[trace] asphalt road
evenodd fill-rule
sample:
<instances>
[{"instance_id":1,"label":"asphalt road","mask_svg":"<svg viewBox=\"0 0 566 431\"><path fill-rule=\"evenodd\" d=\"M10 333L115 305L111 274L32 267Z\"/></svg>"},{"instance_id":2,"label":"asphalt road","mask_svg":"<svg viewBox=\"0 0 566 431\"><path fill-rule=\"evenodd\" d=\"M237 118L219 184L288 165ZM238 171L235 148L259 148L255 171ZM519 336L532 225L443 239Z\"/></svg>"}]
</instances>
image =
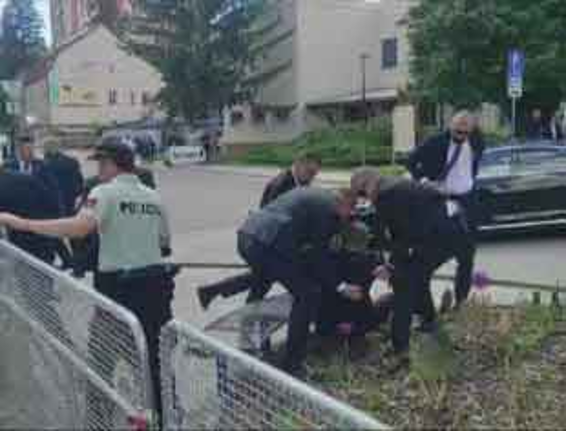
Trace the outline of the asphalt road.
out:
<instances>
[{"instance_id":1,"label":"asphalt road","mask_svg":"<svg viewBox=\"0 0 566 431\"><path fill-rule=\"evenodd\" d=\"M238 262L235 246L235 232L238 225L244 218L248 210L256 206L266 178L242 173L220 172L203 167L186 167L157 171L160 189L171 216L174 234L175 260L181 262ZM553 284L560 280L566 287L566 234L564 230L529 234L501 235L482 242L478 256L477 268L484 270L493 278ZM215 301L207 314L202 312L196 301L195 289L200 284L218 279L231 273L227 271L209 270L186 270L179 279L175 305L175 317L201 324L219 315L242 301L242 298ZM449 274L453 268L450 264L441 271Z\"/></svg>"}]
</instances>

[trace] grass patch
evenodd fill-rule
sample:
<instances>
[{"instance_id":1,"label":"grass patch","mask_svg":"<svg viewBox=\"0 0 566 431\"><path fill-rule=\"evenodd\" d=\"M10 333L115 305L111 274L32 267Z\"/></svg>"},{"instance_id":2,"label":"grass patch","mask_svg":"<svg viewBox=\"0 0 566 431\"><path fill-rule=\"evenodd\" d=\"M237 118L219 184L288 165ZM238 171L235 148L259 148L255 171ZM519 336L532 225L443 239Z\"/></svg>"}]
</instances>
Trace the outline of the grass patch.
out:
<instances>
[{"instance_id":1,"label":"grass patch","mask_svg":"<svg viewBox=\"0 0 566 431\"><path fill-rule=\"evenodd\" d=\"M524 306L512 308L499 308L480 301L472 303L458 314L449 315L442 323L442 328L436 337L414 334L412 349L412 363L410 371L389 372L390 357L385 352L389 345L388 333L375 333L352 345L346 346L345 341L317 341L312 348L309 364L311 370L310 383L338 398L372 414L379 420L391 426L407 429L424 428L438 429L443 428L459 429L474 428L499 429L503 428L558 429L566 423L566 329L562 312L543 306Z\"/></svg>"}]
</instances>

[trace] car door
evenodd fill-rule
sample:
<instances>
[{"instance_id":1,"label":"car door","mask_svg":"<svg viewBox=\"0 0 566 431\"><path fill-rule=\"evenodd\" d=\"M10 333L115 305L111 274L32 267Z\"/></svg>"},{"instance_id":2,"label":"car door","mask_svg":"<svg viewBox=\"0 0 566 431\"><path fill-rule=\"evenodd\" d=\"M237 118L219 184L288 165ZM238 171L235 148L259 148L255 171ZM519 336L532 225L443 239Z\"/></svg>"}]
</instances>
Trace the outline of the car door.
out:
<instances>
[{"instance_id":1,"label":"car door","mask_svg":"<svg viewBox=\"0 0 566 431\"><path fill-rule=\"evenodd\" d=\"M513 185L517 198L516 211L519 216L529 219L543 219L553 218L563 211L565 206L564 202L566 189L565 185L566 165L566 155L555 148L530 149L519 154Z\"/></svg>"},{"instance_id":2,"label":"car door","mask_svg":"<svg viewBox=\"0 0 566 431\"><path fill-rule=\"evenodd\" d=\"M481 162L476 185L478 197L478 210L477 214L479 226L497 224L497 220L505 218L514 212L515 205L511 191L513 182L514 158L514 148L503 148L486 152Z\"/></svg>"}]
</instances>

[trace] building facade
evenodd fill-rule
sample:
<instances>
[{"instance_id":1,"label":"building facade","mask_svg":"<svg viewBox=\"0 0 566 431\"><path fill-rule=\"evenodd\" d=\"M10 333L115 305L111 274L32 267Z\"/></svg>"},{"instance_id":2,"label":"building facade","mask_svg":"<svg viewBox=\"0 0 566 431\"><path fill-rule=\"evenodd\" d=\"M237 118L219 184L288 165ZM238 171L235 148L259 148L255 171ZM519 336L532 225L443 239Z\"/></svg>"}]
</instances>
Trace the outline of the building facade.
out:
<instances>
[{"instance_id":1,"label":"building facade","mask_svg":"<svg viewBox=\"0 0 566 431\"><path fill-rule=\"evenodd\" d=\"M405 18L413 0L382 0L378 2L368 2L364 0L273 0L270 16L265 18L267 27L273 28L262 47L262 57L255 71L259 84L256 96L251 102L225 110L225 139L226 144L289 141L307 130L340 121L355 120L367 115L375 116L390 111L409 82L409 45L406 33Z\"/></svg>"},{"instance_id":2,"label":"building facade","mask_svg":"<svg viewBox=\"0 0 566 431\"><path fill-rule=\"evenodd\" d=\"M54 53L25 74L23 81L24 85L24 98L23 109L26 117L33 118L36 128L54 130L67 135L88 134L101 127L134 121L156 115L154 100L162 85L160 74L152 67L142 60L129 54L121 48L114 34L101 25L97 25L76 36L65 44L59 46Z\"/></svg>"}]
</instances>

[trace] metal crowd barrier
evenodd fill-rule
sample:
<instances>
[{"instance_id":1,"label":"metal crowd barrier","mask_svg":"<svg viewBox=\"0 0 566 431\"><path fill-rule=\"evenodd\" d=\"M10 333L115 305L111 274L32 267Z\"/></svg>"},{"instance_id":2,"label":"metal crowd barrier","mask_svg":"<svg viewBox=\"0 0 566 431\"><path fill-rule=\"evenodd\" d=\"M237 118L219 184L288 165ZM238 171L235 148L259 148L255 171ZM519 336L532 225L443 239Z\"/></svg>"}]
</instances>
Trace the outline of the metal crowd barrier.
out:
<instances>
[{"instance_id":1,"label":"metal crowd barrier","mask_svg":"<svg viewBox=\"0 0 566 431\"><path fill-rule=\"evenodd\" d=\"M388 429L367 415L329 397L261 362L208 336L188 325L175 321L165 327L162 333L161 351L162 394L164 406L164 429L171 430L191 429L196 430L207 430L230 429L252 430Z\"/></svg>"},{"instance_id":2,"label":"metal crowd barrier","mask_svg":"<svg viewBox=\"0 0 566 431\"><path fill-rule=\"evenodd\" d=\"M152 399L146 341L141 327L133 315L84 285L25 254L4 241L0 241L0 427L27 429L133 429L146 425L152 406Z\"/></svg>"}]
</instances>

